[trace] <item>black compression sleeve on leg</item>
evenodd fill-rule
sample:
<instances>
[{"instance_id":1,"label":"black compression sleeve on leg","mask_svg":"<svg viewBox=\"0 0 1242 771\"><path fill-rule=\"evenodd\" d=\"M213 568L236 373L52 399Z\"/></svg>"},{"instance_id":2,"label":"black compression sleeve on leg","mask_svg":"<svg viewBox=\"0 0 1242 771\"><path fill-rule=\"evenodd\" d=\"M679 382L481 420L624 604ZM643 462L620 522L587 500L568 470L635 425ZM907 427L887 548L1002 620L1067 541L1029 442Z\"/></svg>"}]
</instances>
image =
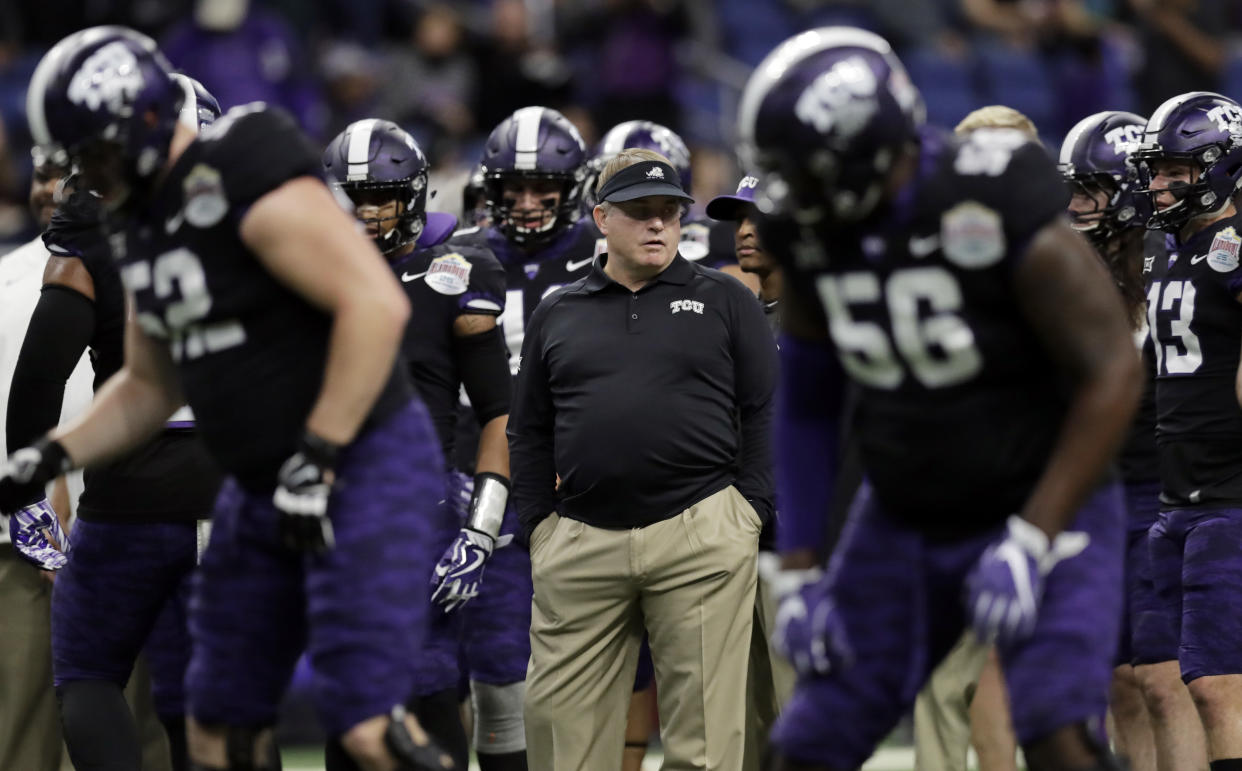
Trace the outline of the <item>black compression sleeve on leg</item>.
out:
<instances>
[{"instance_id":1,"label":"black compression sleeve on leg","mask_svg":"<svg viewBox=\"0 0 1242 771\"><path fill-rule=\"evenodd\" d=\"M461 722L457 689L454 687L425 696L412 698L407 704L424 730L453 760L456 768L465 769L469 767L469 742Z\"/></svg>"},{"instance_id":2,"label":"black compression sleeve on leg","mask_svg":"<svg viewBox=\"0 0 1242 771\"><path fill-rule=\"evenodd\" d=\"M77 771L129 771L141 767L142 755L135 722L120 686L113 682L84 680L64 683L56 689L64 737L71 761Z\"/></svg>"},{"instance_id":3,"label":"black compression sleeve on leg","mask_svg":"<svg viewBox=\"0 0 1242 771\"><path fill-rule=\"evenodd\" d=\"M159 719L166 732L169 742L171 757L171 764L173 771L187 771L189 767L189 759L186 735L186 725L185 716L180 714L171 714L169 715L160 715Z\"/></svg>"},{"instance_id":4,"label":"black compression sleeve on leg","mask_svg":"<svg viewBox=\"0 0 1242 771\"><path fill-rule=\"evenodd\" d=\"M12 378L8 404L3 406L7 413L6 434L7 447L14 450L24 447L45 434L59 422L66 383L94 333L95 317L94 303L84 295L66 287L51 285L43 289L26 332Z\"/></svg>"},{"instance_id":5,"label":"black compression sleeve on leg","mask_svg":"<svg viewBox=\"0 0 1242 771\"><path fill-rule=\"evenodd\" d=\"M465 388L479 424L483 425L495 418L509 413L512 385L507 353L498 327L479 334L454 339L454 353L461 380Z\"/></svg>"}]
</instances>

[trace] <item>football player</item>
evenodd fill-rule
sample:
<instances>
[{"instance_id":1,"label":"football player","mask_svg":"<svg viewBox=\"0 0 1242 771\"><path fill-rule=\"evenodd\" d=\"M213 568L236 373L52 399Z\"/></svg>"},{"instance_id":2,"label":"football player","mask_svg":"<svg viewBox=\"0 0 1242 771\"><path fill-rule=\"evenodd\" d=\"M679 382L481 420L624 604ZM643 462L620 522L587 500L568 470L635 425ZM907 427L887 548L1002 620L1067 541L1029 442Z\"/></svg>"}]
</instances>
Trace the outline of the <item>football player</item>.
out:
<instances>
[{"instance_id":1,"label":"football player","mask_svg":"<svg viewBox=\"0 0 1242 771\"><path fill-rule=\"evenodd\" d=\"M437 543L446 548L433 577L434 594L428 599L444 609L431 613L429 636L419 656L414 698L410 704L423 725L464 769L468 764L468 746L457 709L460 613L452 613L479 593L484 567L497 546L509 491L508 445L505 431L511 388L507 356L496 320L503 308L505 289L504 269L488 250L463 245L452 248L425 242L428 163L414 138L391 121L368 119L352 123L329 144L322 157L325 172L355 205L355 214L401 281L413 309L401 346L412 379L431 414L446 459L452 459L459 390L464 386L481 432L466 523L459 522L448 502L457 485L447 486Z\"/></svg>"},{"instance_id":2,"label":"football player","mask_svg":"<svg viewBox=\"0 0 1242 771\"><path fill-rule=\"evenodd\" d=\"M775 335L779 329L779 320L782 273L775 259L763 246L758 234L759 216L754 204L754 194L759 181L755 176L747 175L740 180L734 195L718 195L707 204L706 213L708 217L734 228L734 246L738 268L743 272L755 276L759 283L758 294Z\"/></svg>"},{"instance_id":3,"label":"football player","mask_svg":"<svg viewBox=\"0 0 1242 771\"><path fill-rule=\"evenodd\" d=\"M39 527L18 540L24 550L39 545L34 557L45 570L62 568L52 602L53 673L65 742L74 765L82 769L136 767L142 763L138 731L122 691L147 640L157 711L168 732L175 768L186 769L183 682L191 651L185 621L190 575L196 563L200 539L197 524L208 519L222 478L193 430L193 416L179 413L169 420L157 438L128 455L86 472L73 539L73 558L68 560L69 544L46 500L32 501L13 517L19 533ZM83 188L64 198L72 180L42 239L51 255L44 273L43 290L23 341L8 400L7 441L9 447L25 447L58 423L66 381L83 353L89 347L96 389L122 367L126 299L102 229L96 198ZM175 75L184 95L180 121L195 132L220 115L218 103L196 80ZM45 533L54 533L55 546Z\"/></svg>"},{"instance_id":4,"label":"football player","mask_svg":"<svg viewBox=\"0 0 1242 771\"><path fill-rule=\"evenodd\" d=\"M324 726L364 770L451 768L402 706L413 687L412 659L426 623L426 605L410 601L410 586L424 586L432 568L431 509L442 493L442 466L433 430L396 357L410 305L383 260L322 183L318 156L285 113L257 103L234 109L198 134L176 120L186 98L152 40L124 27L96 27L72 34L53 47L35 68L26 109L35 143L62 151L82 170L82 185L93 192L113 233L108 240L132 306L125 332L125 361L81 419L13 453L0 475L0 511L13 512L51 477L75 466L99 467L157 434L179 404L188 403L209 452L227 476L213 513L213 534L199 566L190 624L194 648L186 680L190 761L196 769L270 769L271 726L298 654L306 646L315 669L315 693Z\"/></svg>"},{"instance_id":5,"label":"football player","mask_svg":"<svg viewBox=\"0 0 1242 771\"><path fill-rule=\"evenodd\" d=\"M1175 635L1159 649L1178 658L1155 666L1179 667L1206 731L1208 755L1213 769L1242 769L1242 727L1236 718L1242 708L1242 651L1234 642L1241 617L1235 608L1242 571L1237 555L1242 539L1242 415L1234 389L1242 343L1242 275L1239 265L1242 223L1233 200L1242 178L1242 106L1214 92L1191 92L1165 101L1151 116L1135 153L1145 183L1141 192L1153 208L1147 227L1167 234L1168 257L1148 256L1147 319L1153 346L1156 383L1157 444L1161 482L1160 511L1149 533L1150 567L1165 628Z\"/></svg>"},{"instance_id":6,"label":"football player","mask_svg":"<svg viewBox=\"0 0 1242 771\"><path fill-rule=\"evenodd\" d=\"M1086 235L1108 266L1121 292L1142 356L1147 377L1141 406L1118 458L1128 514L1125 575L1126 591L1122 635L1114 675L1111 707L1117 730L1117 747L1135 769L1201 769L1207 764L1202 728L1177 666L1177 641L1154 593L1147 536L1159 510L1160 479L1156 441L1155 354L1147 328L1145 279L1157 261L1166 261L1163 232L1144 230L1151 207L1144 197L1136 194L1139 174L1131 156L1142 138L1146 120L1134 114L1114 111L1087 116L1072 129L1062 143L1059 166L1073 194L1068 209L1074 227Z\"/></svg>"},{"instance_id":7,"label":"football player","mask_svg":"<svg viewBox=\"0 0 1242 771\"><path fill-rule=\"evenodd\" d=\"M826 574L783 602L775 638L802 676L772 733L775 769L849 769L858 768L911 705L919 689L968 624L999 648L1012 695L1015 729L1032 770L1112 769L1116 763L1099 739L1120 620L1123 516L1120 490L1106 472L1140 397L1140 371L1121 303L1106 270L1064 218L1064 184L1046 152L1019 131L977 130L960 139L922 126L922 100L886 41L860 29L833 27L807 31L783 43L756 68L742 96L739 123L745 165L763 173L764 243L779 256L786 278L781 400L777 433L783 521L777 535L783 551L799 547L829 506L841 372L860 386L855 423L867 476Z\"/></svg>"},{"instance_id":8,"label":"football player","mask_svg":"<svg viewBox=\"0 0 1242 771\"><path fill-rule=\"evenodd\" d=\"M525 323L544 295L585 275L594 258L594 231L588 220L579 220L581 196L586 175L584 144L575 126L556 110L535 106L517 110L489 133L481 161L484 193L491 215L491 227L459 231L447 244L452 249L474 246L489 249L505 268L506 294L500 321L512 371L517 370ZM483 771L509 771L526 768L523 710L526 668L530 656L529 635L532 589L528 551L514 548L497 551L489 565L489 576L477 598L464 607L465 660L469 670L475 715L474 744ZM456 467L464 472L474 466L473 446L462 440L456 449ZM513 536L520 532L515 510L508 506L501 529L502 536ZM469 491L469 477L464 478L462 488Z\"/></svg>"}]
</instances>

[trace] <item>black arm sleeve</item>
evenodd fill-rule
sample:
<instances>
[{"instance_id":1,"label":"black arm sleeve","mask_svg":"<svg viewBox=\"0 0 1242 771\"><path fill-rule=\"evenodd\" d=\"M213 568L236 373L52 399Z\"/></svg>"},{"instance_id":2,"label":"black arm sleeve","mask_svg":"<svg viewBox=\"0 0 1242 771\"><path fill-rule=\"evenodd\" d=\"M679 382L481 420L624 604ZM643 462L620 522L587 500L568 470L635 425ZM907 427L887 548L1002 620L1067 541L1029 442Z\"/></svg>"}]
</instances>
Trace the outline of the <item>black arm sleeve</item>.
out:
<instances>
[{"instance_id":1,"label":"black arm sleeve","mask_svg":"<svg viewBox=\"0 0 1242 771\"><path fill-rule=\"evenodd\" d=\"M87 296L67 287L49 284L43 288L24 338L13 376L7 408L6 431L7 447L13 450L24 447L57 425L59 421L65 386L83 351L89 344L95 328L95 305Z\"/></svg>"},{"instance_id":2,"label":"black arm sleeve","mask_svg":"<svg viewBox=\"0 0 1242 771\"><path fill-rule=\"evenodd\" d=\"M514 384L513 401L507 428L509 441L513 499L518 512L524 542L529 543L529 536L540 521L555 511L558 502L554 448L555 413L546 364L543 358L543 325L549 303L545 300L533 314L524 339L519 371Z\"/></svg>"},{"instance_id":3,"label":"black arm sleeve","mask_svg":"<svg viewBox=\"0 0 1242 771\"><path fill-rule=\"evenodd\" d=\"M740 456L736 487L752 504L763 521L770 519L774 509L774 487L771 436L777 366L776 347L761 306L756 298L739 282L734 282L733 349L735 372L735 396L740 424Z\"/></svg>"},{"instance_id":4,"label":"black arm sleeve","mask_svg":"<svg viewBox=\"0 0 1242 771\"><path fill-rule=\"evenodd\" d=\"M486 332L454 339L454 353L458 370L480 427L496 417L508 414L511 402L512 385L507 354L499 327L494 327Z\"/></svg>"}]
</instances>

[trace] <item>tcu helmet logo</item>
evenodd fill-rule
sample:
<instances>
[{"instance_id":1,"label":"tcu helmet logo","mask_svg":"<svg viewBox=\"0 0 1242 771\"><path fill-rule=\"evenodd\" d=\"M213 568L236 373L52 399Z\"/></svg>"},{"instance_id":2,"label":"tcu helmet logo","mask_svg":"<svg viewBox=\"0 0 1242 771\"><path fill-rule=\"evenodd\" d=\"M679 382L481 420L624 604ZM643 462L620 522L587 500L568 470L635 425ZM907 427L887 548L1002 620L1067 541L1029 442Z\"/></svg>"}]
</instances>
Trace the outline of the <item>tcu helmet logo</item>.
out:
<instances>
[{"instance_id":1,"label":"tcu helmet logo","mask_svg":"<svg viewBox=\"0 0 1242 771\"><path fill-rule=\"evenodd\" d=\"M1219 129L1234 134L1242 134L1242 107L1231 104L1226 105L1219 105L1208 111L1207 116L1209 120L1215 121Z\"/></svg>"},{"instance_id":2,"label":"tcu helmet logo","mask_svg":"<svg viewBox=\"0 0 1242 771\"><path fill-rule=\"evenodd\" d=\"M1104 138L1113 148L1116 155L1126 155L1134 149L1140 143L1144 128L1136 124L1117 127L1105 134Z\"/></svg>"},{"instance_id":3,"label":"tcu helmet logo","mask_svg":"<svg viewBox=\"0 0 1242 771\"><path fill-rule=\"evenodd\" d=\"M745 176L740 181L737 188L737 192L740 193L744 190L756 188L758 183L758 178L754 176Z\"/></svg>"},{"instance_id":4,"label":"tcu helmet logo","mask_svg":"<svg viewBox=\"0 0 1242 771\"><path fill-rule=\"evenodd\" d=\"M670 308L672 315L682 311L691 312L702 315L704 308L704 303L700 301L684 300L675 300L670 303Z\"/></svg>"},{"instance_id":5,"label":"tcu helmet logo","mask_svg":"<svg viewBox=\"0 0 1242 771\"><path fill-rule=\"evenodd\" d=\"M123 42L117 41L102 47L83 62L69 84L67 95L71 102L84 105L93 112L105 105L109 112L119 114L125 106L126 100L132 99L144 86L144 78L135 56Z\"/></svg>"},{"instance_id":6,"label":"tcu helmet logo","mask_svg":"<svg viewBox=\"0 0 1242 771\"><path fill-rule=\"evenodd\" d=\"M861 57L855 56L840 61L827 71L816 78L801 94L795 106L795 115L802 122L812 126L821 134L834 131L842 138L851 138L859 132L877 109L875 98L877 82L875 74Z\"/></svg>"}]
</instances>

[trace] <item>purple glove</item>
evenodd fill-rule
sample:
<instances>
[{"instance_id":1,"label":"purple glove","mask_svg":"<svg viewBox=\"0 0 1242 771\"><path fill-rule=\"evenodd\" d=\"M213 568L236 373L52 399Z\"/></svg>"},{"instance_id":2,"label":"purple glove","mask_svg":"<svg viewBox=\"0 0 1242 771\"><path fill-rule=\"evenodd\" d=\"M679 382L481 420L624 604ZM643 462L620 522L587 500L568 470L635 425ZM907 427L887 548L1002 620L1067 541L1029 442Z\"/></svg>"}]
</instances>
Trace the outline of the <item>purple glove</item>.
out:
<instances>
[{"instance_id":1,"label":"purple glove","mask_svg":"<svg viewBox=\"0 0 1242 771\"><path fill-rule=\"evenodd\" d=\"M490 535L464 526L447 549L435 567L431 581L434 590L431 598L434 603L441 605L446 613L451 612L479 594L485 565L498 543ZM512 536L501 536L499 547L506 545L512 540Z\"/></svg>"},{"instance_id":2,"label":"purple glove","mask_svg":"<svg viewBox=\"0 0 1242 771\"><path fill-rule=\"evenodd\" d=\"M968 597L967 610L971 624L981 641L1006 645L1025 639L1034 631L1042 595L1044 579L1057 563L1081 553L1089 543L1089 535L1079 532L1062 532L1050 543L1045 532L1021 517L1012 514L1007 521L1007 532L1004 538L988 547L965 580Z\"/></svg>"},{"instance_id":3,"label":"purple glove","mask_svg":"<svg viewBox=\"0 0 1242 771\"><path fill-rule=\"evenodd\" d=\"M12 542L21 556L42 570L55 571L64 567L67 562L67 555L70 550L70 543L54 511L45 499L16 511L11 517L10 524Z\"/></svg>"},{"instance_id":4,"label":"purple glove","mask_svg":"<svg viewBox=\"0 0 1242 771\"><path fill-rule=\"evenodd\" d=\"M778 651L792 664L799 675L824 675L835 669L847 667L853 663L854 655L841 616L818 569L784 574L774 589L782 597L776 617L772 641Z\"/></svg>"}]
</instances>

